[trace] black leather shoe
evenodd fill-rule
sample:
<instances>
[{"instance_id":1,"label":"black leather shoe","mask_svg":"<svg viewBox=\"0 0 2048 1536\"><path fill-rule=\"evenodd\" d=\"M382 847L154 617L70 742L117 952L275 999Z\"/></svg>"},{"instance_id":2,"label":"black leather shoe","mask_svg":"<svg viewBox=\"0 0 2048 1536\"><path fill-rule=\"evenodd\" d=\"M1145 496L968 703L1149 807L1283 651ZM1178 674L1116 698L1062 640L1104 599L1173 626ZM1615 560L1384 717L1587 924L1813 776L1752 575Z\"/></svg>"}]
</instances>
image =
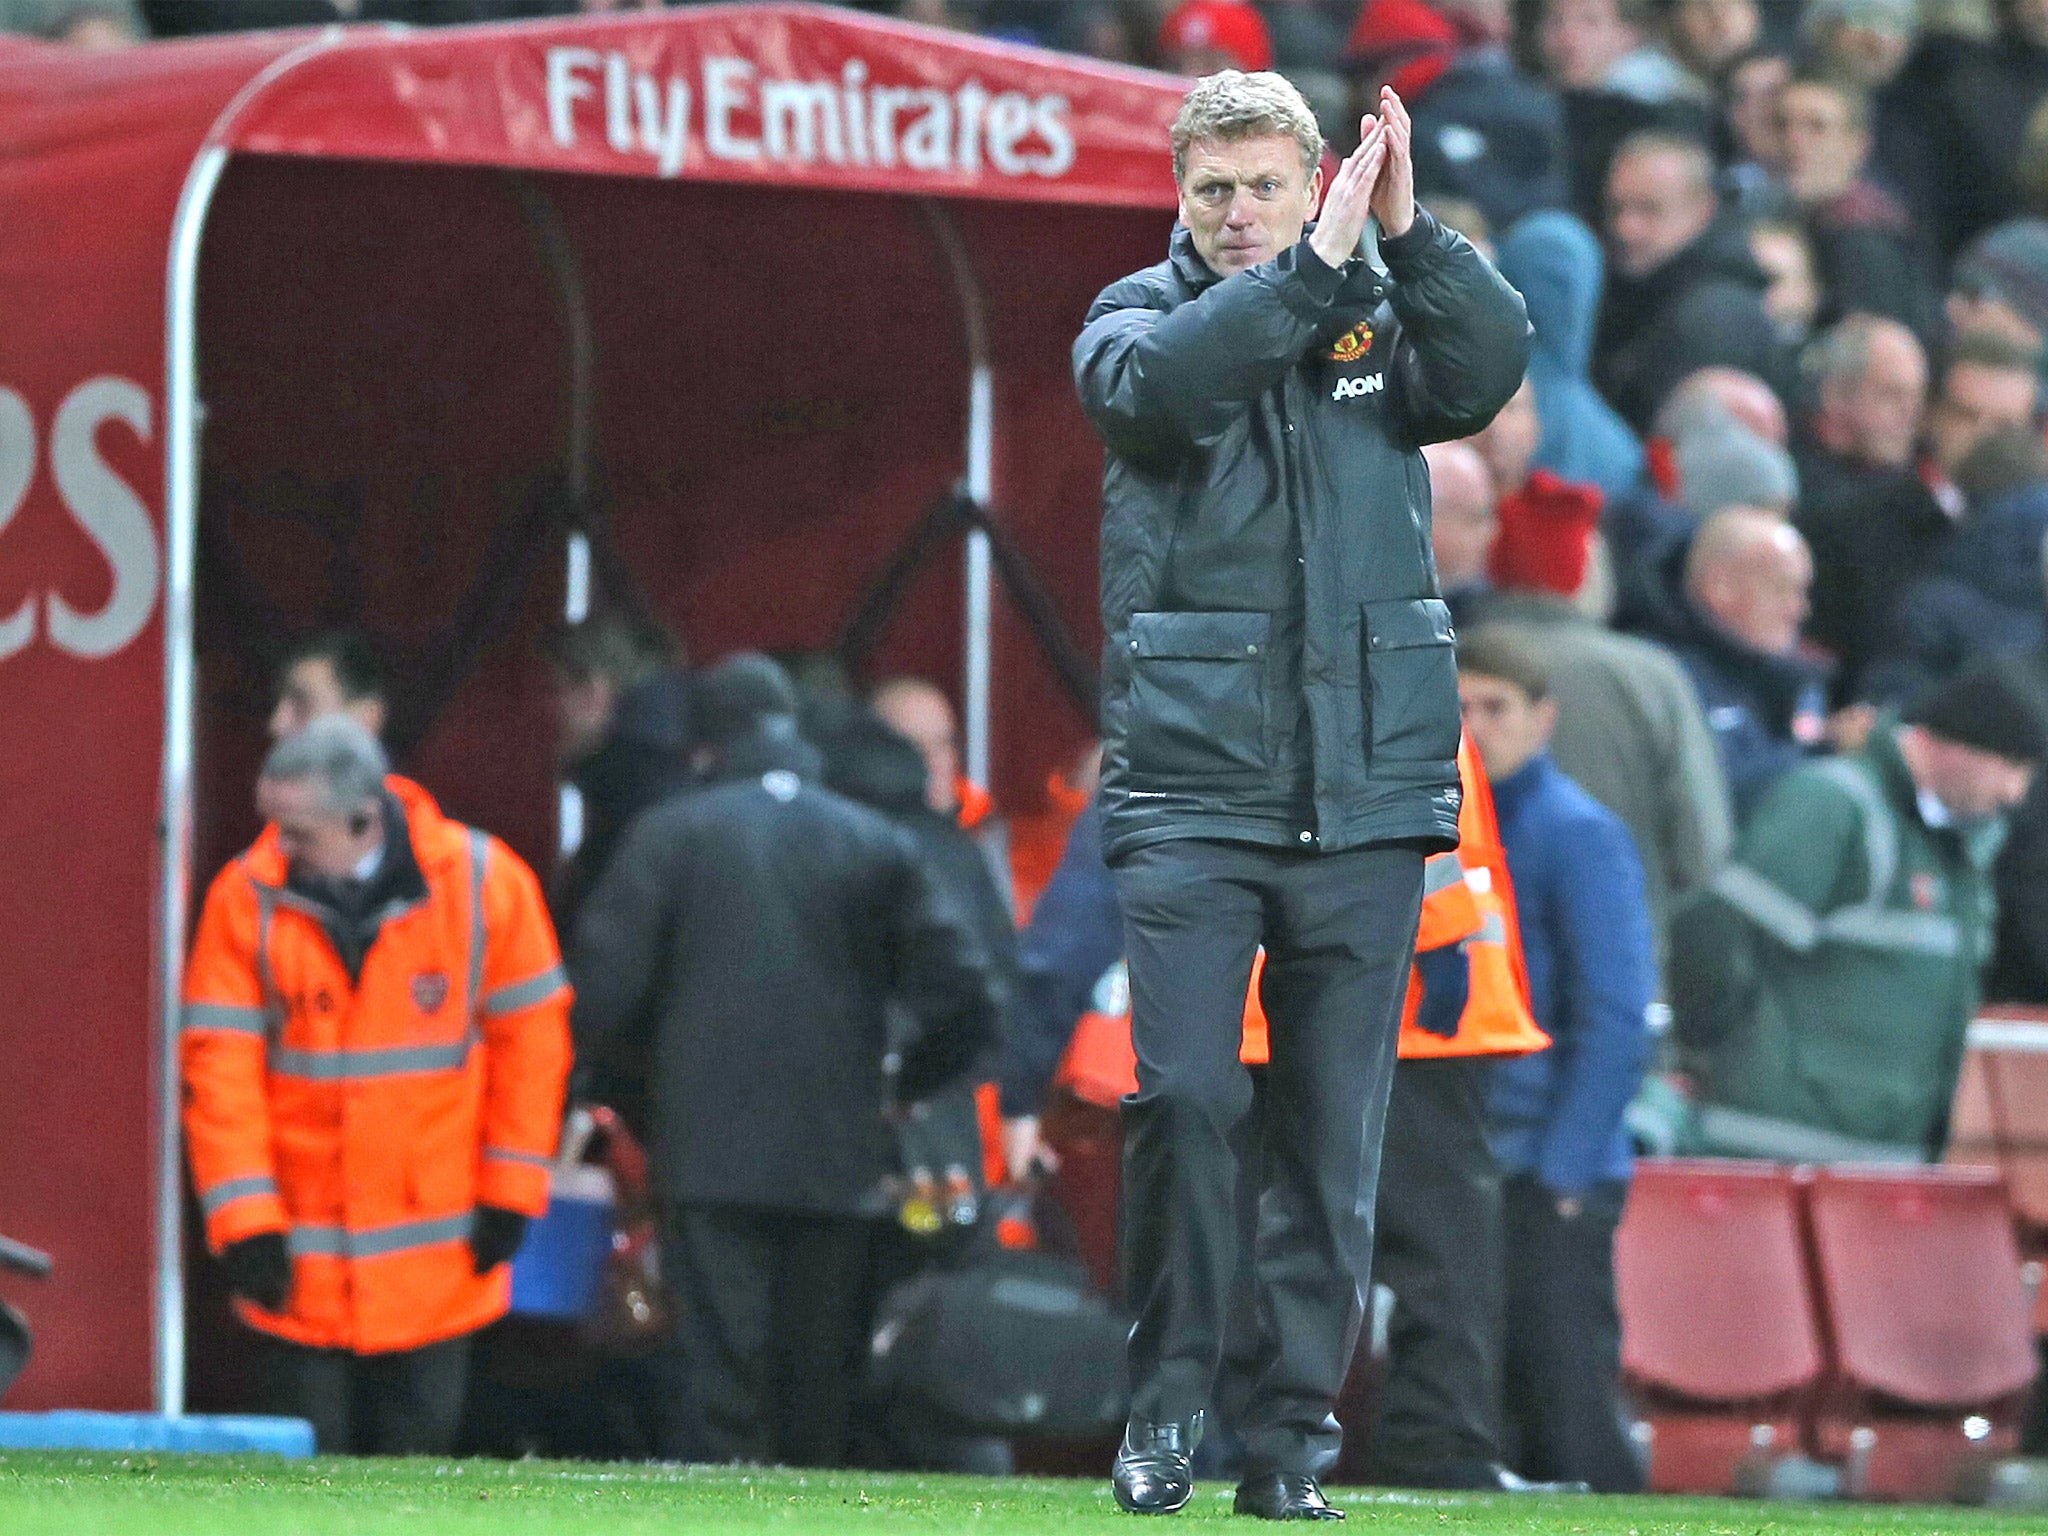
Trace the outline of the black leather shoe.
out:
<instances>
[{"instance_id":1,"label":"black leather shoe","mask_svg":"<svg viewBox=\"0 0 2048 1536\"><path fill-rule=\"evenodd\" d=\"M1130 1423L1112 1470L1112 1486L1117 1505L1126 1512L1136 1514L1168 1514L1180 1510L1192 1496L1194 1485L1191 1458L1200 1437L1201 1417L1199 1413L1188 1425L1170 1422L1160 1424Z\"/></svg>"},{"instance_id":2,"label":"black leather shoe","mask_svg":"<svg viewBox=\"0 0 2048 1536\"><path fill-rule=\"evenodd\" d=\"M1275 1473L1248 1477L1238 1485L1233 1507L1235 1513L1270 1520L1343 1520L1346 1512L1328 1504L1315 1477L1297 1473Z\"/></svg>"}]
</instances>

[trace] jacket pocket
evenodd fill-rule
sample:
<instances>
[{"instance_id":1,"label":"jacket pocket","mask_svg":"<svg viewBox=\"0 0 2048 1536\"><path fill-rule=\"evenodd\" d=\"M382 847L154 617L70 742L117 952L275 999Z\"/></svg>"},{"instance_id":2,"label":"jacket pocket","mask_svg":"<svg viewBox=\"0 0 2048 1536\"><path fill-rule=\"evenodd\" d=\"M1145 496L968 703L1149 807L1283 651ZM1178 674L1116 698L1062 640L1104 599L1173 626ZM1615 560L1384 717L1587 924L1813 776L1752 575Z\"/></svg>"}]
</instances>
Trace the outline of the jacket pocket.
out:
<instances>
[{"instance_id":1,"label":"jacket pocket","mask_svg":"<svg viewBox=\"0 0 2048 1536\"><path fill-rule=\"evenodd\" d=\"M1363 668L1367 690L1367 743L1370 763L1449 763L1455 759L1460 736L1454 632L1447 606L1438 599L1395 599L1362 605Z\"/></svg>"},{"instance_id":2,"label":"jacket pocket","mask_svg":"<svg viewBox=\"0 0 2048 1536\"><path fill-rule=\"evenodd\" d=\"M1139 612L1131 615L1126 644L1132 662L1126 750L1133 773L1149 780L1187 780L1263 770L1267 766L1265 682L1270 616L1262 612Z\"/></svg>"}]
</instances>

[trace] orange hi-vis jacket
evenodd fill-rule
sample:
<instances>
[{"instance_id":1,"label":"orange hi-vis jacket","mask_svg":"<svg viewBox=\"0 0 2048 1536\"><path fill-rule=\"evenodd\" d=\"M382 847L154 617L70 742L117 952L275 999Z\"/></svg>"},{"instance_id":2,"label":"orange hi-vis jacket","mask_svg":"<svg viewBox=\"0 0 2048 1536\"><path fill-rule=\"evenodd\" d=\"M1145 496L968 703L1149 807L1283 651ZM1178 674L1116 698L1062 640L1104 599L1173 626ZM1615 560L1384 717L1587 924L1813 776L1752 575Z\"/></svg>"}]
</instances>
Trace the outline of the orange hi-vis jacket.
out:
<instances>
[{"instance_id":1,"label":"orange hi-vis jacket","mask_svg":"<svg viewBox=\"0 0 2048 1536\"><path fill-rule=\"evenodd\" d=\"M314 906L286 888L287 862L272 827L214 879L186 973L181 1041L185 1134L211 1249L265 1232L286 1233L294 1284L285 1312L271 1314L238 1297L237 1310L249 1325L300 1344L370 1353L407 1350L474 1331L508 1310L509 1265L476 1277L467 1241L479 1203L536 1216L544 1212L570 1062L568 987L553 929L532 870L498 840L445 818L426 791L395 776L386 783L401 802L427 896L387 915L353 983Z\"/></svg>"},{"instance_id":2,"label":"orange hi-vis jacket","mask_svg":"<svg viewBox=\"0 0 2048 1536\"><path fill-rule=\"evenodd\" d=\"M1511 883L1488 781L1476 750L1464 739L1457 754L1462 784L1459 849L1431 856L1425 865L1425 888L1416 948L1419 953L1462 942L1470 968L1470 993L1455 1036L1444 1037L1417 1027L1422 988L1419 973L1411 970L1398 1048L1402 1060L1481 1056L1521 1056L1547 1048L1551 1042L1533 1019ZM1107 1107L1136 1088L1135 1057L1130 1038L1128 981L1120 962L1099 982L1092 1010L1081 1019L1057 1077L1081 1099ZM1267 1022L1258 995L1264 951L1256 959L1246 1003L1240 1060L1256 1066L1269 1060Z\"/></svg>"}]
</instances>

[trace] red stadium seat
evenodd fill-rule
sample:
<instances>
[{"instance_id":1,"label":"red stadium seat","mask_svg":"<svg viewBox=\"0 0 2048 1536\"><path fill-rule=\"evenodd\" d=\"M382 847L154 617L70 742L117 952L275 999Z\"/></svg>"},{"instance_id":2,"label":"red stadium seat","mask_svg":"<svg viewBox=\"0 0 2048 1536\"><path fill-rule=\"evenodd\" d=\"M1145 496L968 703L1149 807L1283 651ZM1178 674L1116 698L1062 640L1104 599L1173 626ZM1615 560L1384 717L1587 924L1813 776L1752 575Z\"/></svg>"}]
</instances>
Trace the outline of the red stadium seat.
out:
<instances>
[{"instance_id":1,"label":"red stadium seat","mask_svg":"<svg viewBox=\"0 0 2048 1536\"><path fill-rule=\"evenodd\" d=\"M1994 1126L2013 1207L2032 1238L2029 1247L2048 1248L2048 1022L2038 1010L2022 1014L2018 1009L1989 1010L1972 1031L1972 1055L1982 1058Z\"/></svg>"},{"instance_id":2,"label":"red stadium seat","mask_svg":"<svg viewBox=\"0 0 2048 1536\"><path fill-rule=\"evenodd\" d=\"M1646 1159L1639 1163L1614 1257L1623 1329L1623 1371L1651 1450L1650 1485L1656 1492L1730 1492L1738 1463L1755 1449L1796 1450L1803 1414L1822 1374L1824 1359L1808 1278L1800 1224L1798 1184L1790 1171L1775 1165L1718 1160Z\"/></svg>"},{"instance_id":3,"label":"red stadium seat","mask_svg":"<svg viewBox=\"0 0 2048 1536\"><path fill-rule=\"evenodd\" d=\"M1829 1380L1814 1420L1814 1454L1847 1463L1849 1490L1868 1497L1921 1499L1949 1496L1965 1463L2016 1444L2018 1418L2036 1371L2027 1291L2004 1180L1989 1169L1836 1167L1813 1174L1806 1200L1815 1276L1830 1358Z\"/></svg>"}]
</instances>

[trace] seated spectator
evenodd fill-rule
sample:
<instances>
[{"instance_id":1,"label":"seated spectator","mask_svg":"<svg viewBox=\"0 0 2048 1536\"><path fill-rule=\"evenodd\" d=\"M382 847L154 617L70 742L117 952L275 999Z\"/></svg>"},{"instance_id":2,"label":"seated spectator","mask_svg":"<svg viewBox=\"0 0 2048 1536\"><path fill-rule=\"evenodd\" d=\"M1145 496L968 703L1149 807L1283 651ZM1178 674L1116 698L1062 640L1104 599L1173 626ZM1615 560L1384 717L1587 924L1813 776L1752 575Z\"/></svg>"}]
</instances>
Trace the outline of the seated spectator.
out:
<instances>
[{"instance_id":1,"label":"seated spectator","mask_svg":"<svg viewBox=\"0 0 2048 1536\"><path fill-rule=\"evenodd\" d=\"M1566 480L1593 484L1609 496L1635 485L1643 471L1643 449L1633 433L1592 386L1589 370L1603 278L1603 260L1597 239L1581 220L1560 210L1544 210L1522 219L1500 242L1497 260L1501 271L1525 298L1534 335L1528 377L1541 430L1531 463Z\"/></svg>"},{"instance_id":2,"label":"seated spectator","mask_svg":"<svg viewBox=\"0 0 2048 1536\"><path fill-rule=\"evenodd\" d=\"M1957 251L1984 230L2019 213L2016 168L2027 125L2048 91L2048 7L2037 0L1994 0L1998 34L1989 44L1956 41L1935 49L1932 36L1922 50L1930 57L1914 60L1916 118L1926 139L1930 163L1939 169L1928 214L1936 247L1943 255Z\"/></svg>"},{"instance_id":3,"label":"seated spectator","mask_svg":"<svg viewBox=\"0 0 2048 1536\"><path fill-rule=\"evenodd\" d=\"M1802 72L1783 88L1778 99L1784 138L1783 182L1807 229L1823 289L1823 319L1859 312L1888 316L1908 326L1925 343L1936 338L1937 306L1931 258L1902 204L1864 175L1872 144L1869 98L1853 87L1826 76Z\"/></svg>"},{"instance_id":4,"label":"seated spectator","mask_svg":"<svg viewBox=\"0 0 2048 1536\"><path fill-rule=\"evenodd\" d=\"M1804 1162L1940 1160L1965 1036L1979 997L1979 962L1990 946L1994 904L1990 873L2006 813L2020 803L2048 746L2039 686L2010 663L1991 660L1959 675L1900 722L1882 721L1857 755L1808 764L1782 779L1760 805L1710 891L1680 911L1674 932L1672 982L1678 1029L1700 1085L1692 1145L1710 1154Z\"/></svg>"},{"instance_id":5,"label":"seated spectator","mask_svg":"<svg viewBox=\"0 0 2048 1536\"><path fill-rule=\"evenodd\" d=\"M1346 61L1354 89L1349 118L1352 124L1377 101L1381 84L1392 84L1412 115L1414 175L1419 194L1446 193L1471 200L1494 230L1505 230L1534 209L1562 206L1566 199L1563 125L1555 98L1519 71L1505 46L1507 10L1496 0L1451 0L1441 12L1418 0L1367 0L1350 35Z\"/></svg>"},{"instance_id":6,"label":"seated spectator","mask_svg":"<svg viewBox=\"0 0 2048 1536\"><path fill-rule=\"evenodd\" d=\"M1815 68L1868 95L1871 145L1867 171L1875 181L1899 199L1916 218L1923 218L1933 207L1934 183L1942 171L1931 162L1924 120L1924 69L1909 69L1921 25L1917 0L1808 0L1802 24Z\"/></svg>"},{"instance_id":7,"label":"seated spectator","mask_svg":"<svg viewBox=\"0 0 2048 1536\"><path fill-rule=\"evenodd\" d=\"M1273 48L1265 20L1249 0L1184 0L1170 11L1159 29L1158 48L1161 66L1174 73L1196 78L1230 68L1254 73L1272 68Z\"/></svg>"},{"instance_id":8,"label":"seated spectator","mask_svg":"<svg viewBox=\"0 0 2048 1536\"><path fill-rule=\"evenodd\" d=\"M1927 392L1927 358L1914 334L1899 322L1856 313L1840 321L1814 343L1802 357L1802 369L1814 404L1799 461L1802 492L1813 504L1832 504L1868 481L1887 479L1910 467L1919 440Z\"/></svg>"},{"instance_id":9,"label":"seated spectator","mask_svg":"<svg viewBox=\"0 0 2048 1536\"><path fill-rule=\"evenodd\" d=\"M1865 667L1886 641L1885 631L1904 588L1913 578L1934 568L1963 510L1963 494L1953 478L1965 458L1988 433L2002 426L2035 425L2040 390L2035 353L1995 334L1971 333L1960 337L1951 349L1926 416L1926 449L1918 470L1864 480L1826 501L1809 498L1797 520L1815 555L1816 579L1807 634L1837 659L1835 698L1842 703L1854 697Z\"/></svg>"},{"instance_id":10,"label":"seated spectator","mask_svg":"<svg viewBox=\"0 0 2048 1536\"><path fill-rule=\"evenodd\" d=\"M1697 82L1652 40L1653 25L1647 0L1540 0L1536 47L1547 81L1559 96L1564 119L1571 205L1587 222L1601 222L1608 174L1616 148L1634 133L1658 129L1704 140L1711 131L1711 104Z\"/></svg>"},{"instance_id":11,"label":"seated spectator","mask_svg":"<svg viewBox=\"0 0 2048 1536\"><path fill-rule=\"evenodd\" d=\"M1722 177L1727 200L1734 209L1750 215L1765 216L1781 213L1785 202L1780 180L1784 159L1784 140L1778 105L1780 92L1793 75L1792 60L1783 53L1760 45L1730 61L1721 78L1720 146L1724 162Z\"/></svg>"},{"instance_id":12,"label":"seated spectator","mask_svg":"<svg viewBox=\"0 0 2048 1536\"><path fill-rule=\"evenodd\" d=\"M1500 536L1512 527L1521 535L1506 547L1533 552L1552 539L1583 542L1598 526L1603 497L1598 487L1572 482L1547 470L1531 468L1540 433L1533 386L1527 380L1488 426L1468 440L1486 464L1498 498L1496 512ZM1492 542L1492 556L1501 556L1506 539L1497 535ZM1498 587L1498 572L1492 578Z\"/></svg>"},{"instance_id":13,"label":"seated spectator","mask_svg":"<svg viewBox=\"0 0 2048 1536\"><path fill-rule=\"evenodd\" d=\"M27 28L48 41L84 51L114 50L142 41L145 35L134 0L41 0L40 9L44 14L39 25ZM17 30L20 21L28 18L0 17L0 31Z\"/></svg>"},{"instance_id":14,"label":"seated spectator","mask_svg":"<svg viewBox=\"0 0 2048 1536\"><path fill-rule=\"evenodd\" d=\"M1661 567L1662 584L1647 633L1674 651L1692 679L1714 736L1739 824L1774 782L1823 742L1826 720L1822 673L1799 654L1799 626L1806 613L1813 568L1804 541L1788 522L1752 508L1728 508L1706 519L1688 545L1674 550Z\"/></svg>"},{"instance_id":15,"label":"seated spectator","mask_svg":"<svg viewBox=\"0 0 2048 1536\"><path fill-rule=\"evenodd\" d=\"M1658 132L1634 135L1618 149L1609 178L1609 229L1614 269L1606 290L1595 348L1595 381L1630 426L1646 432L1659 405L1677 383L1698 368L1719 364L1755 373L1783 397L1787 366L1762 303L1765 277L1750 255L1743 230L1719 219L1711 156L1702 144Z\"/></svg>"},{"instance_id":16,"label":"seated spectator","mask_svg":"<svg viewBox=\"0 0 2048 1536\"><path fill-rule=\"evenodd\" d=\"M1971 503L1933 572L1916 579L1907 589L1887 630L1888 641L1869 666L1860 690L1863 697L1880 704L1907 707L1982 654L2018 655L2034 650L2044 640L2044 592L2041 561L2048 532L2048 450L2034 429L2010 428L1991 434L1972 451L1957 473Z\"/></svg>"},{"instance_id":17,"label":"seated spectator","mask_svg":"<svg viewBox=\"0 0 2048 1536\"><path fill-rule=\"evenodd\" d=\"M1533 634L1545 658L1558 715L1550 750L1561 768L1627 824L1645 868L1647 910L1661 965L1667 908L1671 899L1699 886L1723 860L1731 838L1727 793L1713 744L1693 688L1676 659L1658 645L1609 630L1592 591L1598 584L1597 539L1589 509L1566 496L1507 499L1488 560L1495 590L1482 609ZM1511 482L1518 473L1510 455L1528 433L1514 429L1515 406L1509 405L1507 430L1481 433L1481 448Z\"/></svg>"},{"instance_id":18,"label":"seated spectator","mask_svg":"<svg viewBox=\"0 0 2048 1536\"><path fill-rule=\"evenodd\" d=\"M1767 278L1763 304L1780 343L1789 350L1799 347L1807 340L1819 316L1823 300L1812 246L1802 223L1790 218L1759 218L1750 225L1749 244L1752 257Z\"/></svg>"},{"instance_id":19,"label":"seated spectator","mask_svg":"<svg viewBox=\"0 0 2048 1536\"><path fill-rule=\"evenodd\" d=\"M1501 835L1513 879L1533 1014L1554 1043L1550 1050L1494 1064L1488 1106L1489 1138L1503 1174L1507 1232L1505 1414L1516 1472L1531 1479L1582 1481L1598 1492L1640 1492L1643 1474L1622 1431L1617 1407L1620 1337L1612 1268L1613 1235L1621 1217L1632 1160L1623 1116L1640 1083L1650 1044L1647 1020L1658 982L1641 866L1624 824L1561 771L1545 751L1558 717L1537 638L1484 628L1459 645L1459 690L1466 731L1490 768Z\"/></svg>"},{"instance_id":20,"label":"seated spectator","mask_svg":"<svg viewBox=\"0 0 2048 1536\"><path fill-rule=\"evenodd\" d=\"M1958 334L1988 331L2042 355L2048 344L2048 218L2030 217L2008 221L1980 235L1956 260L1945 308L1946 318Z\"/></svg>"},{"instance_id":21,"label":"seated spectator","mask_svg":"<svg viewBox=\"0 0 2048 1536\"><path fill-rule=\"evenodd\" d=\"M1727 67L1759 43L1762 35L1761 18L1756 0L1672 0L1667 16L1666 37L1674 57L1698 79L1710 87L1718 83Z\"/></svg>"},{"instance_id":22,"label":"seated spectator","mask_svg":"<svg viewBox=\"0 0 2048 1536\"><path fill-rule=\"evenodd\" d=\"M1423 449L1431 486L1431 524L1439 588L1457 623L1466 623L1465 613L1484 601L1491 588L1487 577L1489 551L1497 530L1495 485L1483 459L1471 445L1461 442L1430 444Z\"/></svg>"}]
</instances>

